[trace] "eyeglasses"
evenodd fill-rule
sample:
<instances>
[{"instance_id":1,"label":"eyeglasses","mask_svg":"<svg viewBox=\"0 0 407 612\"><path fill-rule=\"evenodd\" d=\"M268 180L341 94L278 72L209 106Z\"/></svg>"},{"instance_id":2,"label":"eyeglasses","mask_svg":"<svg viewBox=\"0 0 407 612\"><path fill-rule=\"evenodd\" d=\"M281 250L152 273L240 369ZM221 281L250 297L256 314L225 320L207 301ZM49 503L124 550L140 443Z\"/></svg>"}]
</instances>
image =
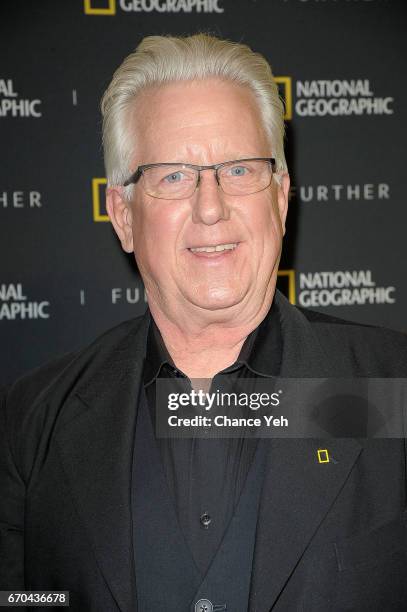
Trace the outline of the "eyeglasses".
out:
<instances>
[{"instance_id":1,"label":"eyeglasses","mask_svg":"<svg viewBox=\"0 0 407 612\"><path fill-rule=\"evenodd\" d=\"M191 197L199 185L201 177L201 170L213 170L217 183L225 194L237 196L248 195L259 192L270 186L273 174L276 170L276 162L274 158L248 158L204 166L181 163L161 163L142 165L124 182L123 186L137 183L141 177L144 190L151 197L170 200L187 198Z\"/></svg>"}]
</instances>

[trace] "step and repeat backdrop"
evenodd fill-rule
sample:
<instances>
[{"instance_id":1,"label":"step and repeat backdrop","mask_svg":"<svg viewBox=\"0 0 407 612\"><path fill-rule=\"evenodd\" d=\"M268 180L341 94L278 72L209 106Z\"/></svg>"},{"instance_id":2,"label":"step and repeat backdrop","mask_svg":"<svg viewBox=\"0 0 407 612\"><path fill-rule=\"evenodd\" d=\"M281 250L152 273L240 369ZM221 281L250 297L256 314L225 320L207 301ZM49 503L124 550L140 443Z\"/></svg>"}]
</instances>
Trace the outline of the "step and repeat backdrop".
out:
<instances>
[{"instance_id":1,"label":"step and repeat backdrop","mask_svg":"<svg viewBox=\"0 0 407 612\"><path fill-rule=\"evenodd\" d=\"M204 30L248 45L268 57L286 106L286 149L292 183L289 220L278 285L294 304L348 319L407 331L407 306L406 99L407 3L403 0L56 0L5 0L1 3L0 108L1 153L0 176L0 330L1 336L0 383L8 383L26 371L58 355L79 348L111 326L142 313L146 307L144 290L133 258L122 252L104 209L105 179L101 143L100 99L116 67L146 34L188 34Z\"/></svg>"}]
</instances>

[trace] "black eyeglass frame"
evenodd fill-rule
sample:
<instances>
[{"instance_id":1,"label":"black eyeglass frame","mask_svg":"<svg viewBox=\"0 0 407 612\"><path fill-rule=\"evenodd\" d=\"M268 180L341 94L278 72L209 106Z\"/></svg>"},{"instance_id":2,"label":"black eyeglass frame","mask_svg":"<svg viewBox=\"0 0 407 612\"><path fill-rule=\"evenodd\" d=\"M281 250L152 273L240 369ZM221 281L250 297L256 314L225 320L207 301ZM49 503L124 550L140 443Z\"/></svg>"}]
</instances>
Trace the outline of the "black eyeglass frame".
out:
<instances>
[{"instance_id":1,"label":"black eyeglass frame","mask_svg":"<svg viewBox=\"0 0 407 612\"><path fill-rule=\"evenodd\" d=\"M136 170L122 185L125 187L131 184L136 184L143 174L144 170L156 167L171 166L180 166L198 171L198 177L195 189L199 186L200 178L200 172L204 170L215 170L215 175L217 183L220 187L220 180L219 182L218 172L222 167L239 162L252 161L267 161L271 164L272 174L276 173L276 162L275 158L261 157L255 158L248 158L233 160L211 165L196 165L179 162L168 162L140 165Z\"/></svg>"}]
</instances>

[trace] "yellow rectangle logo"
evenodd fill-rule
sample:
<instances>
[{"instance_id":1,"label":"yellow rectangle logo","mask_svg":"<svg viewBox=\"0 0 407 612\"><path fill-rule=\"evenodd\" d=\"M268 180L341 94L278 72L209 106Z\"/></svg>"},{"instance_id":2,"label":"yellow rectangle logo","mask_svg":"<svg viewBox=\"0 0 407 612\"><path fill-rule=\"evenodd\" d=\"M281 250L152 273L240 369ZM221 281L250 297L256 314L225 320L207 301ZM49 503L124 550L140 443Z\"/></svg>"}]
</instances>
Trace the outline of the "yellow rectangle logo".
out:
<instances>
[{"instance_id":1,"label":"yellow rectangle logo","mask_svg":"<svg viewBox=\"0 0 407 612\"><path fill-rule=\"evenodd\" d=\"M88 15L116 15L116 0L107 0L107 6L103 8L97 7L92 6L92 0L84 0L84 13Z\"/></svg>"},{"instance_id":2,"label":"yellow rectangle logo","mask_svg":"<svg viewBox=\"0 0 407 612\"><path fill-rule=\"evenodd\" d=\"M282 97L284 102L285 108L285 112L284 119L288 121L292 119L292 81L291 77L285 76L279 76L274 78L277 85L281 85L280 91L283 90Z\"/></svg>"},{"instance_id":3,"label":"yellow rectangle logo","mask_svg":"<svg viewBox=\"0 0 407 612\"><path fill-rule=\"evenodd\" d=\"M289 269L285 270L278 270L277 276L277 280L286 279L286 282L283 287L282 282L278 282L278 287L287 297L291 304L295 305L296 301L295 273L295 269Z\"/></svg>"},{"instance_id":4,"label":"yellow rectangle logo","mask_svg":"<svg viewBox=\"0 0 407 612\"><path fill-rule=\"evenodd\" d=\"M318 462L321 463L326 463L330 462L328 450L326 449L318 449L317 453L318 455Z\"/></svg>"},{"instance_id":5,"label":"yellow rectangle logo","mask_svg":"<svg viewBox=\"0 0 407 612\"><path fill-rule=\"evenodd\" d=\"M101 193L103 190L100 188L107 185L107 178L92 178L92 191L93 213L93 220L96 222L106 222L110 221L109 216L101 212L101 204L102 200Z\"/></svg>"}]
</instances>

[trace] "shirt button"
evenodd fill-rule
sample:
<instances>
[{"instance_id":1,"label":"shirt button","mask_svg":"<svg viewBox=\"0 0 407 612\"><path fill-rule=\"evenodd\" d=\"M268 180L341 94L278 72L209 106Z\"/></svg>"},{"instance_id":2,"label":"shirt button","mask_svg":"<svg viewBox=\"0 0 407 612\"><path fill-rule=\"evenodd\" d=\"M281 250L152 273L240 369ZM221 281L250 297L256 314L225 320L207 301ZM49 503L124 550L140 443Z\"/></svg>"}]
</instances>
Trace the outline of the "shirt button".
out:
<instances>
[{"instance_id":1,"label":"shirt button","mask_svg":"<svg viewBox=\"0 0 407 612\"><path fill-rule=\"evenodd\" d=\"M201 515L200 520L202 526L206 529L208 529L209 526L212 521L212 519L210 515L206 512L205 513Z\"/></svg>"},{"instance_id":2,"label":"shirt button","mask_svg":"<svg viewBox=\"0 0 407 612\"><path fill-rule=\"evenodd\" d=\"M195 605L195 612L213 612L213 605L211 601L206 599L200 599Z\"/></svg>"}]
</instances>

